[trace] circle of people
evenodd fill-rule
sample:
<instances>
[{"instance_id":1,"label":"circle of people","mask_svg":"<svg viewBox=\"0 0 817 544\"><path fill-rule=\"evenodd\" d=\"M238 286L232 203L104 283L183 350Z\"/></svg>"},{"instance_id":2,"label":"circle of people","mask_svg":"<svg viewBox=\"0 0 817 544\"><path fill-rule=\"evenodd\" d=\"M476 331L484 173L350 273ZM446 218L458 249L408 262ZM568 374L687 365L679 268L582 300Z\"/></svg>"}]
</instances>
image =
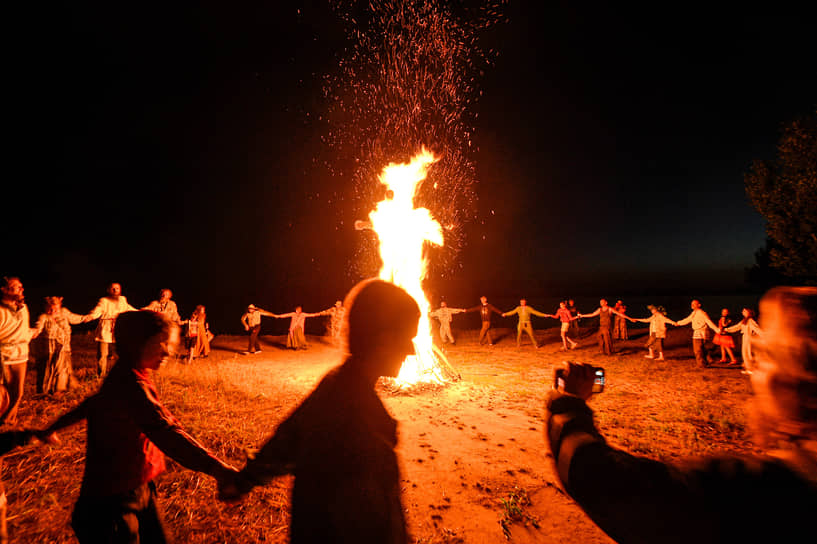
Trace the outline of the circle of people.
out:
<instances>
[{"instance_id":1,"label":"circle of people","mask_svg":"<svg viewBox=\"0 0 817 544\"><path fill-rule=\"evenodd\" d=\"M85 471L70 524L80 542L167 542L157 503L155 480L165 469L165 454L187 468L216 478L219 499L234 503L277 476L294 474L289 535L291 542L408 542L397 458L397 425L374 390L379 377L396 377L405 357L412 352L421 312L417 304L401 287L373 278L357 284L345 299L343 329L348 352L342 364L328 372L303 402L291 412L241 470L218 458L190 435L161 402L152 377L171 354L178 337L178 326L154 309L122 309L112 326L119 358L102 383L99 390L43 428L0 432L0 454L36 439L43 443L59 444L58 431L87 419ZM760 438L788 446L788 451L747 458L710 459L684 467L636 456L610 446L597 428L587 402L592 394L595 368L578 363L564 363L563 383L546 396L544 433L555 472L566 491L606 533L621 542L750 541L789 541L806 533L817 499L817 288L775 288L763 297L760 307L765 324L757 348L757 366L751 377L755 407L766 425ZM22 282L15 278L4 281L1 319L4 369L15 364L33 334L27 327L18 342L8 342L9 314L24 310ZM695 300L689 317L673 323L655 306L643 321L717 329ZM617 312L602 303L595 312L568 317L565 321ZM503 315L531 315L533 310L522 303ZM5 494L0 495L0 527L5 531ZM6 388L0 388L0 406L10 404ZM480 312L490 311L483 296ZM746 523L746 512L767 514L754 516Z\"/></svg>"}]
</instances>

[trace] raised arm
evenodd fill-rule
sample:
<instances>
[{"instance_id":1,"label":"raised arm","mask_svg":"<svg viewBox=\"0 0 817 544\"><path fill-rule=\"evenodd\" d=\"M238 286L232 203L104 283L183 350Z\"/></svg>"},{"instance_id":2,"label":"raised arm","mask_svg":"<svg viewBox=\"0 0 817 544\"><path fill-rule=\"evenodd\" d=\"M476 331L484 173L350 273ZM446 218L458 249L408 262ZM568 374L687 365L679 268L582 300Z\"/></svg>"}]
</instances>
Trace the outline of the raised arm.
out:
<instances>
[{"instance_id":1,"label":"raised arm","mask_svg":"<svg viewBox=\"0 0 817 544\"><path fill-rule=\"evenodd\" d=\"M532 314L537 316L544 317L554 317L547 314L540 312L536 310L532 307L530 307L530 310Z\"/></svg>"},{"instance_id":2,"label":"raised arm","mask_svg":"<svg viewBox=\"0 0 817 544\"><path fill-rule=\"evenodd\" d=\"M519 313L520 307L518 306L513 310L500 314L504 317L505 317Z\"/></svg>"},{"instance_id":3,"label":"raised arm","mask_svg":"<svg viewBox=\"0 0 817 544\"><path fill-rule=\"evenodd\" d=\"M589 314L584 314L580 313L579 312L578 317L583 318L588 318L592 317L597 316L600 314L601 308L597 308L593 313Z\"/></svg>"}]
</instances>

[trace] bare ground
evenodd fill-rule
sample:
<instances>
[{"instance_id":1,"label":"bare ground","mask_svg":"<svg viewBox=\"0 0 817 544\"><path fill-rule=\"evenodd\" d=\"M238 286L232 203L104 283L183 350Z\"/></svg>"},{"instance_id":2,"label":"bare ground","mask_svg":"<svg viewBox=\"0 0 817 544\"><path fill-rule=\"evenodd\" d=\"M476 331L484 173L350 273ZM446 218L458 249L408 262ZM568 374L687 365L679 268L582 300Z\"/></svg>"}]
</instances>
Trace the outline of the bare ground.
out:
<instances>
[{"instance_id":1,"label":"bare ground","mask_svg":"<svg viewBox=\"0 0 817 544\"><path fill-rule=\"evenodd\" d=\"M634 331L632 339L616 344L617 353L609 358L599 354L592 331L584 331L580 348L571 352L561 352L556 329L537 332L542 348L536 351L529 343L517 348L510 330L500 330L496 346L477 346L475 331L461 331L458 343L445 351L463 379L443 387L427 387L408 392L380 386L380 394L390 412L400 423L399 456L402 468L404 504L412 537L420 543L496 543L506 541L503 521L512 542L611 542L559 488L542 435L542 402L551 385L554 368L568 358L607 368L607 390L592 400L600 428L612 444L638 454L671 462L703 454L754 451L747 434L744 406L751 393L748 380L733 368L696 369L691 354L688 329L670 331L666 363L643 359L644 330ZM217 337L210 358L187 365L171 362L162 369L157 380L163 400L192 433L226 460L241 466L247 449L257 447L330 368L341 362L341 353L319 338L312 338L309 351L286 351L282 337L263 337L261 354L243 355L244 337ZM214 481L171 463L158 484L168 528L180 542L286 542L290 480L286 477L253 492L243 504L231 507L214 501ZM28 447L7 455L2 474L9 495L9 526L13 542L75 542L69 523L72 504L76 500L84 461L84 424L67 431L60 446ZM85 336L74 338L74 361L83 386L58 397L34 397L32 374L20 415L20 426L40 427L95 389L93 343Z\"/></svg>"}]
</instances>

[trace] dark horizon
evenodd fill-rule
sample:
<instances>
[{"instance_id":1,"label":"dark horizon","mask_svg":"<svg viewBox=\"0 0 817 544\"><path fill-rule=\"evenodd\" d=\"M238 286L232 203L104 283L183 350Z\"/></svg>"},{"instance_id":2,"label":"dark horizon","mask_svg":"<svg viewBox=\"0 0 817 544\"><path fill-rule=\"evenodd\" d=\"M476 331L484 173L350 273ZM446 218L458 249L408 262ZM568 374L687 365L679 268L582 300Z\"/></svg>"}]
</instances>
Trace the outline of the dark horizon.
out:
<instances>
[{"instance_id":1,"label":"dark horizon","mask_svg":"<svg viewBox=\"0 0 817 544\"><path fill-rule=\"evenodd\" d=\"M25 174L10 191L8 224L14 225L2 274L21 276L34 314L44 294L64 294L67 308L83 313L116 280L133 303L146 304L164 287L172 288L184 314L199 302L226 314L240 311L251 302L281 313L298 304L327 308L361 277L353 265L360 235L350 226L365 213L354 208L351 188L329 175L316 158L332 153L320 142L321 76L332 71L345 41L336 16L321 2L294 2L283 8L274 3L255 3L229 8L207 3L194 10L178 6L58 6L44 16L24 76L16 81L21 97L12 119L17 136L13 156ZM773 159L781 126L817 107L817 75L810 67L808 17L781 9L752 13L679 12L668 18L629 7L574 8L570 3L509 3L506 22L482 36L484 46L500 53L481 81L474 159L477 171L475 222L463 225L466 244L455 265L430 277L432 296L471 298L481 293L527 296L621 296L660 293L698 294L748 291L743 272L765 240L762 218L746 203L742 178L753 159Z\"/></svg>"}]
</instances>

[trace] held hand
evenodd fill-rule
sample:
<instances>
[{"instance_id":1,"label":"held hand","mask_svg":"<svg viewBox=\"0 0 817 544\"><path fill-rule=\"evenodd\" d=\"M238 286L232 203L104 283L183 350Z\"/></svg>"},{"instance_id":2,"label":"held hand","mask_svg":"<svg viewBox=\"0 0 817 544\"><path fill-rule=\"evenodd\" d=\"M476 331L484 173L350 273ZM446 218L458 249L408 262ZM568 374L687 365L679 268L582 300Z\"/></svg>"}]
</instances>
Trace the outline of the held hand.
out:
<instances>
[{"instance_id":1,"label":"held hand","mask_svg":"<svg viewBox=\"0 0 817 544\"><path fill-rule=\"evenodd\" d=\"M56 445L61 443L58 434L55 432L50 432L46 430L40 431L34 431L34 437L41 442L45 444Z\"/></svg>"},{"instance_id":2,"label":"held hand","mask_svg":"<svg viewBox=\"0 0 817 544\"><path fill-rule=\"evenodd\" d=\"M234 467L230 467L216 477L217 483L217 496L218 500L231 504L237 503L243 496L238 486L238 472Z\"/></svg>"},{"instance_id":3,"label":"held hand","mask_svg":"<svg viewBox=\"0 0 817 544\"><path fill-rule=\"evenodd\" d=\"M566 366L564 376L564 387L563 391L568 394L573 395L586 400L592 395L592 391L595 378L595 371L593 366L582 363L566 362Z\"/></svg>"}]
</instances>

